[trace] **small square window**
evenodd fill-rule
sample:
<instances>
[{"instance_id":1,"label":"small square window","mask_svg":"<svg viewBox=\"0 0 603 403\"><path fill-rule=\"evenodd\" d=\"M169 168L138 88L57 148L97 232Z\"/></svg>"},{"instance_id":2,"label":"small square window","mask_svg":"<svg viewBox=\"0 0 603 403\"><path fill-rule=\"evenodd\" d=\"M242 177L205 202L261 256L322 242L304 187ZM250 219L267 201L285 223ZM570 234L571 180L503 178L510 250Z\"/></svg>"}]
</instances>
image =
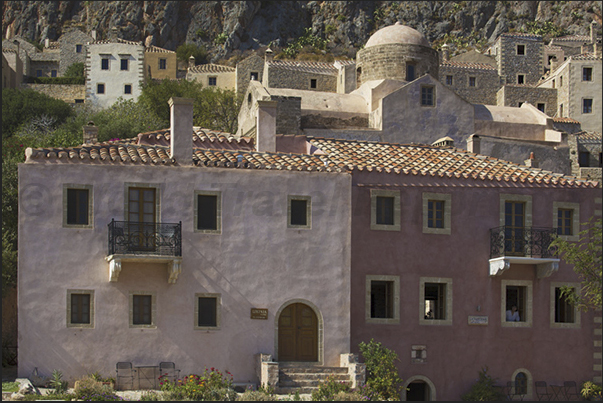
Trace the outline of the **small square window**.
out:
<instances>
[{"instance_id":1,"label":"small square window","mask_svg":"<svg viewBox=\"0 0 603 403\"><path fill-rule=\"evenodd\" d=\"M583 100L583 114L591 114L593 111L593 100L591 99L586 98L584 99Z\"/></svg>"},{"instance_id":2,"label":"small square window","mask_svg":"<svg viewBox=\"0 0 603 403\"><path fill-rule=\"evenodd\" d=\"M423 233L436 234L451 234L451 195L442 193L423 193L422 197L423 201Z\"/></svg>"},{"instance_id":3,"label":"small square window","mask_svg":"<svg viewBox=\"0 0 603 403\"><path fill-rule=\"evenodd\" d=\"M97 94L105 94L105 85L101 83L98 83L97 86Z\"/></svg>"},{"instance_id":4,"label":"small square window","mask_svg":"<svg viewBox=\"0 0 603 403\"><path fill-rule=\"evenodd\" d=\"M585 81L592 81L592 68L590 67L583 67L583 71L582 80Z\"/></svg>"},{"instance_id":5,"label":"small square window","mask_svg":"<svg viewBox=\"0 0 603 403\"><path fill-rule=\"evenodd\" d=\"M132 85L130 84L125 84L124 87L124 94L132 94Z\"/></svg>"},{"instance_id":6,"label":"small square window","mask_svg":"<svg viewBox=\"0 0 603 403\"><path fill-rule=\"evenodd\" d=\"M208 80L208 85L211 86L216 86L217 84L217 77L209 77Z\"/></svg>"},{"instance_id":7,"label":"small square window","mask_svg":"<svg viewBox=\"0 0 603 403\"><path fill-rule=\"evenodd\" d=\"M524 84L525 82L525 76L523 74L519 74L518 76L517 74L517 84Z\"/></svg>"},{"instance_id":8,"label":"small square window","mask_svg":"<svg viewBox=\"0 0 603 403\"><path fill-rule=\"evenodd\" d=\"M556 228L559 237L567 241L579 241L580 221L580 203L562 202L553 201L553 228Z\"/></svg>"},{"instance_id":9,"label":"small square window","mask_svg":"<svg viewBox=\"0 0 603 403\"><path fill-rule=\"evenodd\" d=\"M560 328L575 329L581 327L581 319L580 310L574 306L566 293L562 292L566 289L571 292L579 294L581 287L580 283L572 283L552 282L550 285L550 327L559 329Z\"/></svg>"},{"instance_id":10,"label":"small square window","mask_svg":"<svg viewBox=\"0 0 603 403\"><path fill-rule=\"evenodd\" d=\"M562 289L558 287L555 287L555 323L575 323L575 310L573 305L568 298L567 295L562 293ZM574 290L572 287L571 289L573 292Z\"/></svg>"},{"instance_id":11,"label":"small square window","mask_svg":"<svg viewBox=\"0 0 603 403\"><path fill-rule=\"evenodd\" d=\"M469 77L469 86L472 87L476 87L476 77Z\"/></svg>"},{"instance_id":12,"label":"small square window","mask_svg":"<svg viewBox=\"0 0 603 403\"><path fill-rule=\"evenodd\" d=\"M41 69L37 69L39 70L36 70L36 77L42 77L43 73Z\"/></svg>"},{"instance_id":13,"label":"small square window","mask_svg":"<svg viewBox=\"0 0 603 403\"><path fill-rule=\"evenodd\" d=\"M167 59L163 58L160 58L159 61L159 68L160 70L164 70L167 69Z\"/></svg>"},{"instance_id":14,"label":"small square window","mask_svg":"<svg viewBox=\"0 0 603 403\"><path fill-rule=\"evenodd\" d=\"M399 191L375 190L370 190L371 202L371 229L376 230L387 230L400 231L400 195Z\"/></svg>"},{"instance_id":15,"label":"small square window","mask_svg":"<svg viewBox=\"0 0 603 403\"><path fill-rule=\"evenodd\" d=\"M421 86L421 105L424 106L434 106L435 104L434 98L435 98L434 94L435 90L434 87L430 86Z\"/></svg>"},{"instance_id":16,"label":"small square window","mask_svg":"<svg viewBox=\"0 0 603 403\"><path fill-rule=\"evenodd\" d=\"M143 327L145 328L155 327L155 296L150 293L132 293L131 296L130 327Z\"/></svg>"},{"instance_id":17,"label":"small square window","mask_svg":"<svg viewBox=\"0 0 603 403\"><path fill-rule=\"evenodd\" d=\"M428 200L428 228L444 228L444 207L445 201L441 200Z\"/></svg>"},{"instance_id":18,"label":"small square window","mask_svg":"<svg viewBox=\"0 0 603 403\"><path fill-rule=\"evenodd\" d=\"M214 192L196 191L196 209L195 213L196 217L196 224L195 231L206 233L221 233L221 196L220 192Z\"/></svg>"},{"instance_id":19,"label":"small square window","mask_svg":"<svg viewBox=\"0 0 603 403\"><path fill-rule=\"evenodd\" d=\"M399 324L400 308L399 310L400 298L399 292L400 286L399 276L375 275L366 275L366 291L365 314L365 319L367 323L384 324Z\"/></svg>"},{"instance_id":20,"label":"small square window","mask_svg":"<svg viewBox=\"0 0 603 403\"><path fill-rule=\"evenodd\" d=\"M382 196L377 196L376 201L376 224L383 225L394 225L394 197Z\"/></svg>"},{"instance_id":21,"label":"small square window","mask_svg":"<svg viewBox=\"0 0 603 403\"><path fill-rule=\"evenodd\" d=\"M451 75L447 75L446 78L446 85L451 85L449 86L453 85L453 76Z\"/></svg>"},{"instance_id":22,"label":"small square window","mask_svg":"<svg viewBox=\"0 0 603 403\"><path fill-rule=\"evenodd\" d=\"M545 113L545 104L543 103L537 103L537 109L544 113Z\"/></svg>"},{"instance_id":23,"label":"small square window","mask_svg":"<svg viewBox=\"0 0 603 403\"><path fill-rule=\"evenodd\" d=\"M425 283L424 290L425 315L425 319L432 320L437 320L446 319L446 303L445 299L446 295L446 284L440 283Z\"/></svg>"},{"instance_id":24,"label":"small square window","mask_svg":"<svg viewBox=\"0 0 603 403\"><path fill-rule=\"evenodd\" d=\"M127 71L129 67L129 60L126 58L122 58L120 61L120 70L123 71Z\"/></svg>"},{"instance_id":25,"label":"small square window","mask_svg":"<svg viewBox=\"0 0 603 403\"><path fill-rule=\"evenodd\" d=\"M198 330L219 330L221 325L221 294L211 293L195 293L195 317L194 328Z\"/></svg>"},{"instance_id":26,"label":"small square window","mask_svg":"<svg viewBox=\"0 0 603 403\"><path fill-rule=\"evenodd\" d=\"M94 290L67 290L67 327L92 328L94 327Z\"/></svg>"},{"instance_id":27,"label":"small square window","mask_svg":"<svg viewBox=\"0 0 603 403\"><path fill-rule=\"evenodd\" d=\"M501 280L501 325L504 327L532 327L532 307L533 303L532 296L532 282L528 280Z\"/></svg>"},{"instance_id":28,"label":"small square window","mask_svg":"<svg viewBox=\"0 0 603 403\"><path fill-rule=\"evenodd\" d=\"M101 61L101 70L109 70L109 59L107 58L102 58Z\"/></svg>"},{"instance_id":29,"label":"small square window","mask_svg":"<svg viewBox=\"0 0 603 403\"><path fill-rule=\"evenodd\" d=\"M314 89L317 88L317 80L315 79L311 79L310 82L310 88Z\"/></svg>"},{"instance_id":30,"label":"small square window","mask_svg":"<svg viewBox=\"0 0 603 403\"><path fill-rule=\"evenodd\" d=\"M63 187L63 199L64 213L63 226L65 227L92 228L92 187L88 185L81 185L65 184Z\"/></svg>"},{"instance_id":31,"label":"small square window","mask_svg":"<svg viewBox=\"0 0 603 403\"><path fill-rule=\"evenodd\" d=\"M83 49L83 45L81 44L76 44L76 53L82 53Z\"/></svg>"},{"instance_id":32,"label":"small square window","mask_svg":"<svg viewBox=\"0 0 603 403\"><path fill-rule=\"evenodd\" d=\"M57 70L51 70L51 77L57 77Z\"/></svg>"},{"instance_id":33,"label":"small square window","mask_svg":"<svg viewBox=\"0 0 603 403\"><path fill-rule=\"evenodd\" d=\"M255 81L259 80L259 73L257 72L251 72L250 75L250 80L255 80Z\"/></svg>"},{"instance_id":34,"label":"small square window","mask_svg":"<svg viewBox=\"0 0 603 403\"><path fill-rule=\"evenodd\" d=\"M557 219L557 235L573 235L572 231L573 229L573 209L567 209L559 208L557 211L558 214Z\"/></svg>"},{"instance_id":35,"label":"small square window","mask_svg":"<svg viewBox=\"0 0 603 403\"><path fill-rule=\"evenodd\" d=\"M288 196L288 228L311 228L311 198L308 196Z\"/></svg>"},{"instance_id":36,"label":"small square window","mask_svg":"<svg viewBox=\"0 0 603 403\"><path fill-rule=\"evenodd\" d=\"M517 55L525 55L525 45L519 44L517 46Z\"/></svg>"}]
</instances>

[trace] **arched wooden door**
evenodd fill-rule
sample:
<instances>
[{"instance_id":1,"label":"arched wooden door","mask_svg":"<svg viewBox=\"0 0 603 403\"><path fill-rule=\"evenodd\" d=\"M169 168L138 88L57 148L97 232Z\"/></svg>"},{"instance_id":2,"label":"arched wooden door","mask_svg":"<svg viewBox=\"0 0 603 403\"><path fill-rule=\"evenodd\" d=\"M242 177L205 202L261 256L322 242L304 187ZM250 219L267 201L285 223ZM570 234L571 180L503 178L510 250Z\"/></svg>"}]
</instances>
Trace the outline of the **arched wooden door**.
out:
<instances>
[{"instance_id":1,"label":"arched wooden door","mask_svg":"<svg viewBox=\"0 0 603 403\"><path fill-rule=\"evenodd\" d=\"M278 357L279 361L306 361L313 362L318 361L318 322L317 317L313 310L308 305L301 303L295 303L288 306L281 312L278 322Z\"/></svg>"}]
</instances>

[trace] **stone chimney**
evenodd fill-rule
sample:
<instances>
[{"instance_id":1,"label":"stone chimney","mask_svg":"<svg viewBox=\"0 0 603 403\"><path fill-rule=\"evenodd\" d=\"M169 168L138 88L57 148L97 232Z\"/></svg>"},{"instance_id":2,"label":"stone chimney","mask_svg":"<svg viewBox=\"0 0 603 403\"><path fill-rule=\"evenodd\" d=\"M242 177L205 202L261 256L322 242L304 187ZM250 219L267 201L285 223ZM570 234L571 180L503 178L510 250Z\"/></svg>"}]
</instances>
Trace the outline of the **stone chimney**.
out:
<instances>
[{"instance_id":1,"label":"stone chimney","mask_svg":"<svg viewBox=\"0 0 603 403\"><path fill-rule=\"evenodd\" d=\"M94 42L95 41L97 40L97 32L96 30L92 30L91 32L91 36Z\"/></svg>"},{"instance_id":2,"label":"stone chimney","mask_svg":"<svg viewBox=\"0 0 603 403\"><path fill-rule=\"evenodd\" d=\"M188 60L188 67L189 69L194 67L195 65L195 57L192 55L191 55Z\"/></svg>"},{"instance_id":3,"label":"stone chimney","mask_svg":"<svg viewBox=\"0 0 603 403\"><path fill-rule=\"evenodd\" d=\"M535 152L531 152L530 155L529 159L525 160L524 162L526 166L534 168L538 168L538 160L535 158L534 153Z\"/></svg>"},{"instance_id":4,"label":"stone chimney","mask_svg":"<svg viewBox=\"0 0 603 403\"><path fill-rule=\"evenodd\" d=\"M265 62L268 62L273 60L273 51L269 48L267 48L265 52Z\"/></svg>"},{"instance_id":5,"label":"stone chimney","mask_svg":"<svg viewBox=\"0 0 603 403\"><path fill-rule=\"evenodd\" d=\"M112 27L109 32L109 38L107 39L113 40L113 41L118 39L118 36L119 32L117 27Z\"/></svg>"},{"instance_id":6,"label":"stone chimney","mask_svg":"<svg viewBox=\"0 0 603 403\"><path fill-rule=\"evenodd\" d=\"M48 38L47 37L44 41L44 46L45 48L49 48L50 46L50 39Z\"/></svg>"},{"instance_id":7,"label":"stone chimney","mask_svg":"<svg viewBox=\"0 0 603 403\"><path fill-rule=\"evenodd\" d=\"M594 21L593 20L590 24L590 40L591 44L596 44L596 29L595 31L596 22Z\"/></svg>"},{"instance_id":8,"label":"stone chimney","mask_svg":"<svg viewBox=\"0 0 603 403\"><path fill-rule=\"evenodd\" d=\"M480 149L480 142L481 140L478 134L473 134L468 137L467 142L467 151L477 154L479 154L481 150Z\"/></svg>"},{"instance_id":9,"label":"stone chimney","mask_svg":"<svg viewBox=\"0 0 603 403\"><path fill-rule=\"evenodd\" d=\"M276 123L277 101L259 100L257 102L256 139L256 150L260 152L276 152Z\"/></svg>"},{"instance_id":10,"label":"stone chimney","mask_svg":"<svg viewBox=\"0 0 603 403\"><path fill-rule=\"evenodd\" d=\"M448 44L444 44L442 47L442 61L445 62L449 61L450 52L450 48Z\"/></svg>"},{"instance_id":11,"label":"stone chimney","mask_svg":"<svg viewBox=\"0 0 603 403\"><path fill-rule=\"evenodd\" d=\"M557 69L558 65L558 61L556 56L553 56L550 61L550 72L554 72Z\"/></svg>"},{"instance_id":12,"label":"stone chimney","mask_svg":"<svg viewBox=\"0 0 603 403\"><path fill-rule=\"evenodd\" d=\"M171 97L168 102L170 109L170 152L171 158L175 160L180 166L192 166L193 138L193 104L194 100L189 98L179 98Z\"/></svg>"},{"instance_id":13,"label":"stone chimney","mask_svg":"<svg viewBox=\"0 0 603 403\"><path fill-rule=\"evenodd\" d=\"M96 127L92 121L88 121L87 125L83 126L83 143L84 145L97 143L98 141L98 127Z\"/></svg>"}]
</instances>

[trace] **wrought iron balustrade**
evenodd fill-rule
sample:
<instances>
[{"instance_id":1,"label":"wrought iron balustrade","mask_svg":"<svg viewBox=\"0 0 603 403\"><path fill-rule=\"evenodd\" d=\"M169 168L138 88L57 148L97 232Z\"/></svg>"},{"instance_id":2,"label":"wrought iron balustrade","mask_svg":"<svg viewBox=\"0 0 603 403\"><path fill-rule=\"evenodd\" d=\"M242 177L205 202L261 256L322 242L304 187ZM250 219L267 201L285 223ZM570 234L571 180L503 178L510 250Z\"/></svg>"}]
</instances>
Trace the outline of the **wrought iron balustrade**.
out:
<instances>
[{"instance_id":1,"label":"wrought iron balustrade","mask_svg":"<svg viewBox=\"0 0 603 403\"><path fill-rule=\"evenodd\" d=\"M496 228L490 229L490 259L505 256L512 256L536 258L553 258L556 254L556 250L549 247L553 241L557 236L557 230L553 228L519 227L502 226Z\"/></svg>"},{"instance_id":2,"label":"wrought iron balustrade","mask_svg":"<svg viewBox=\"0 0 603 403\"><path fill-rule=\"evenodd\" d=\"M181 222L177 223L153 223L118 221L112 220L108 226L108 249L109 255L118 254L143 255L182 256Z\"/></svg>"}]
</instances>

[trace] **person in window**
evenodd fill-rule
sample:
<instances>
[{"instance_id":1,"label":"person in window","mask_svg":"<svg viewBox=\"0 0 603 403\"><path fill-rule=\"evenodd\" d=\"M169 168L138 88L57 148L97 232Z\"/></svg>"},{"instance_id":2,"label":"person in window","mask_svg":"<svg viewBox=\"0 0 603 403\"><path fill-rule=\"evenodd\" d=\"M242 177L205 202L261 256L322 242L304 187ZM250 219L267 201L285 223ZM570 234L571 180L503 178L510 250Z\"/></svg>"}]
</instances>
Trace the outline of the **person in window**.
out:
<instances>
[{"instance_id":1,"label":"person in window","mask_svg":"<svg viewBox=\"0 0 603 403\"><path fill-rule=\"evenodd\" d=\"M506 321L520 321L520 318L518 310L516 305L512 305L510 310L507 310L506 313Z\"/></svg>"}]
</instances>

